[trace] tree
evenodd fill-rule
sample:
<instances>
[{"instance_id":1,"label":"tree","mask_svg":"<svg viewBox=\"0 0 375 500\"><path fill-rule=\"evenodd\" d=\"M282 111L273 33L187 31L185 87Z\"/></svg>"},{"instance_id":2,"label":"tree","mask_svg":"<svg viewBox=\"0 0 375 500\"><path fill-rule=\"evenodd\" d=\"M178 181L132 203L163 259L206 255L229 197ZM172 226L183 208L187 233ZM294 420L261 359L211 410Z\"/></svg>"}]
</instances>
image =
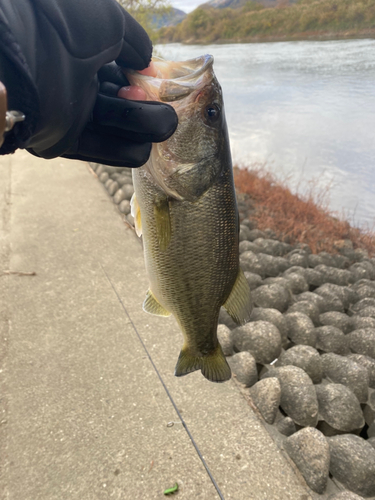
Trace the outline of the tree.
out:
<instances>
[{"instance_id":1,"label":"tree","mask_svg":"<svg viewBox=\"0 0 375 500\"><path fill-rule=\"evenodd\" d=\"M123 6L145 29L153 42L156 40L156 28L160 27L161 20L165 20L172 15L172 8L169 3L169 0L116 0Z\"/></svg>"}]
</instances>

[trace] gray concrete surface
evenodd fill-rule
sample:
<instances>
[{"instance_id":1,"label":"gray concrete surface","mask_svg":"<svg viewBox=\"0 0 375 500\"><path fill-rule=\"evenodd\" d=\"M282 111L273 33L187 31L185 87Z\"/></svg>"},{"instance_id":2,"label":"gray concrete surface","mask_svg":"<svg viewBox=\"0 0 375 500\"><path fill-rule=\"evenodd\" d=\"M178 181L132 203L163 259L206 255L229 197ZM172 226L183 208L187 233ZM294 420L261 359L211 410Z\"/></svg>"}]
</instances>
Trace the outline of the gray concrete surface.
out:
<instances>
[{"instance_id":1,"label":"gray concrete surface","mask_svg":"<svg viewBox=\"0 0 375 500\"><path fill-rule=\"evenodd\" d=\"M163 490L178 482L181 487L175 498L212 500L219 497L145 352L133 326L137 329L221 490L225 499L246 500L307 500L311 498L299 474L275 444L233 381L218 385L207 382L199 372L177 379L172 375L183 338L174 320L146 315L141 306L147 287L141 245L132 231L123 222L101 185L88 171L86 163L63 160L44 161L22 152L0 159L1 196L0 201L0 373L1 377L0 396L0 498L10 500L163 499ZM122 299L128 314L124 311L105 273ZM37 273L32 276L13 273Z\"/></svg>"}]
</instances>

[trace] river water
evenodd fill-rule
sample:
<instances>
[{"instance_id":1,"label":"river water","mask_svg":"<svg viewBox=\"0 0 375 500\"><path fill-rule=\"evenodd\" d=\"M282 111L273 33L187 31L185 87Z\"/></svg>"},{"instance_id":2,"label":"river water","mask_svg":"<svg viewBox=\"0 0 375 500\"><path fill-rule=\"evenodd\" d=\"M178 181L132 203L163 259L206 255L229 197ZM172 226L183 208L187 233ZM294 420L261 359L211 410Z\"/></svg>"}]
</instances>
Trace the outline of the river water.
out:
<instances>
[{"instance_id":1,"label":"river water","mask_svg":"<svg viewBox=\"0 0 375 500\"><path fill-rule=\"evenodd\" d=\"M372 227L375 222L375 40L364 39L360 40L312 41L213 45L193 45L171 44L157 46L158 53L169 60L185 60L207 53L215 57L214 69L223 89L226 113L234 163L251 166L260 164L281 179L286 179L293 192L305 192L313 183L319 191L329 190L329 205L331 209L347 216L352 223L359 226Z\"/></svg>"}]
</instances>

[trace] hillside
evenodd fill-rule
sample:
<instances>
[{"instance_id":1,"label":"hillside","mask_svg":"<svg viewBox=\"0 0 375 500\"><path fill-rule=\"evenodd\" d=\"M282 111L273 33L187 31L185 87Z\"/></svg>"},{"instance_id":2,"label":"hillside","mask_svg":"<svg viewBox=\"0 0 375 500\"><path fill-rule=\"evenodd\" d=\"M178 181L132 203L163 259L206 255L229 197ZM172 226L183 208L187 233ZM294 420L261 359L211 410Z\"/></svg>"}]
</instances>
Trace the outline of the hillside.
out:
<instances>
[{"instance_id":1,"label":"hillside","mask_svg":"<svg viewBox=\"0 0 375 500\"><path fill-rule=\"evenodd\" d=\"M229 8L236 9L244 7L249 0L210 0L198 6L202 8L210 7L218 9ZM278 0L255 0L255 2L260 4L266 7L273 7L277 5ZM297 0L290 0L291 3L293 3Z\"/></svg>"},{"instance_id":2,"label":"hillside","mask_svg":"<svg viewBox=\"0 0 375 500\"><path fill-rule=\"evenodd\" d=\"M155 16L153 19L153 28L158 29L165 27L174 26L181 22L186 18L187 14L183 11L177 8L171 7L168 13L161 16Z\"/></svg>"},{"instance_id":3,"label":"hillside","mask_svg":"<svg viewBox=\"0 0 375 500\"><path fill-rule=\"evenodd\" d=\"M175 42L194 43L244 42L294 39L375 36L375 0L314 0L301 0L294 4L289 4L287 0L278 0L277 7L265 7L259 3L250 0L242 8L215 8L205 5L198 8L188 15L183 22L174 27L162 28L159 32L159 43L166 43ZM212 0L216 2L229 0Z\"/></svg>"},{"instance_id":4,"label":"hillside","mask_svg":"<svg viewBox=\"0 0 375 500\"><path fill-rule=\"evenodd\" d=\"M232 8L236 8L243 7L246 3L247 0L211 0L202 5L215 8L228 8L228 7Z\"/></svg>"}]
</instances>

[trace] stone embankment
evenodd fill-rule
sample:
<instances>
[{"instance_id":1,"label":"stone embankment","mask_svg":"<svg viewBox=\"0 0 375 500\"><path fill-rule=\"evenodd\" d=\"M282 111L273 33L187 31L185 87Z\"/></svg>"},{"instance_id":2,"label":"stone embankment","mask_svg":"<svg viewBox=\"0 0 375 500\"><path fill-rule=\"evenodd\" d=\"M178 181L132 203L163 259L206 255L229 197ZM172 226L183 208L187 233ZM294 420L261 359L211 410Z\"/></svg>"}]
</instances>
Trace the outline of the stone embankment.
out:
<instances>
[{"instance_id":1,"label":"stone embankment","mask_svg":"<svg viewBox=\"0 0 375 500\"><path fill-rule=\"evenodd\" d=\"M218 336L234 375L257 408L266 426L297 466L309 487L314 493L324 494L330 480L343 492L329 496L330 500L352 500L375 497L375 258L370 258L365 250L354 249L350 241L343 241L338 255L325 253L313 254L307 245L293 246L277 239L271 231L259 231L246 216L246 206L240 206L240 211L244 216L240 228L240 263L252 291L254 307L250 322L239 328L222 309L219 322ZM117 169L100 165L91 165L124 217L131 223L130 200L133 190L130 169Z\"/></svg>"}]
</instances>

